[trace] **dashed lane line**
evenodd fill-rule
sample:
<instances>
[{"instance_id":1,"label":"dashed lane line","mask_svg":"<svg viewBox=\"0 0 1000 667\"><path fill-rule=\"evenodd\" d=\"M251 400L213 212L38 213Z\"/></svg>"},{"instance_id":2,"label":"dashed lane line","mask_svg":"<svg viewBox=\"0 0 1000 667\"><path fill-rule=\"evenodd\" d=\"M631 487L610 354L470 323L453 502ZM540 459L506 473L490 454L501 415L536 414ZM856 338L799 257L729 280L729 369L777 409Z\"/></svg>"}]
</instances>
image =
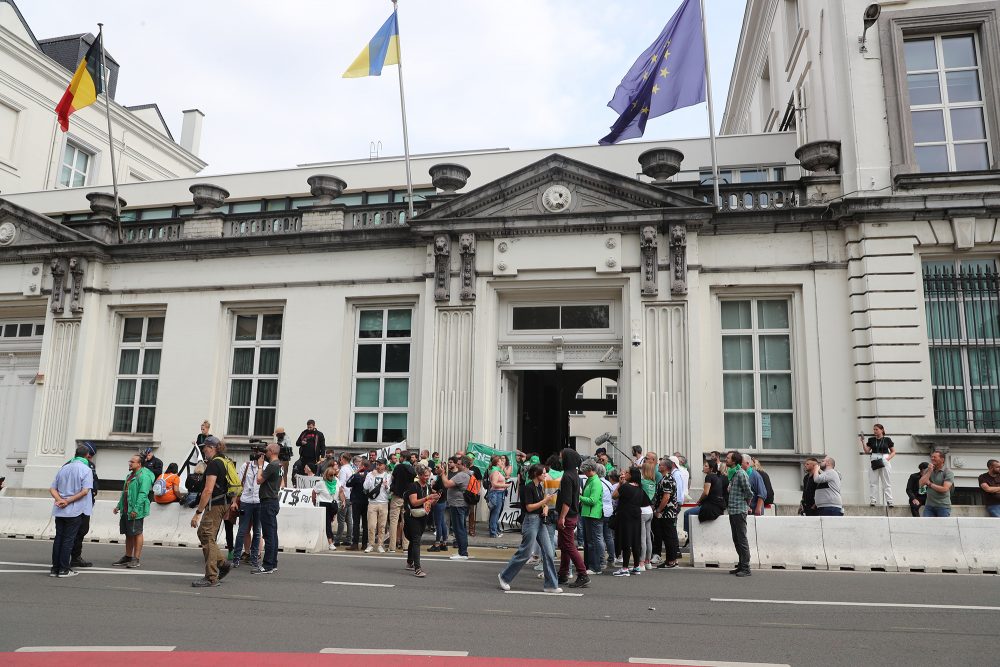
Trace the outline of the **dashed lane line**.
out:
<instances>
[{"instance_id":1,"label":"dashed lane line","mask_svg":"<svg viewBox=\"0 0 1000 667\"><path fill-rule=\"evenodd\" d=\"M324 648L319 652L322 654L361 655L390 655L413 656L452 657L468 657L468 651L442 651L410 649L380 649L358 648Z\"/></svg>"},{"instance_id":2,"label":"dashed lane line","mask_svg":"<svg viewBox=\"0 0 1000 667\"><path fill-rule=\"evenodd\" d=\"M536 595L552 597L583 597L584 594L580 593L549 593L541 591L504 591L505 594L532 595Z\"/></svg>"},{"instance_id":3,"label":"dashed lane line","mask_svg":"<svg viewBox=\"0 0 1000 667\"><path fill-rule=\"evenodd\" d=\"M22 647L15 650L15 652L24 653L49 653L78 652L170 652L175 650L176 646L37 646L33 647Z\"/></svg>"},{"instance_id":4,"label":"dashed lane line","mask_svg":"<svg viewBox=\"0 0 1000 667\"><path fill-rule=\"evenodd\" d=\"M372 583L368 582L356 582L334 581L323 581L322 584L366 587L387 588L394 588L395 584Z\"/></svg>"},{"instance_id":5,"label":"dashed lane line","mask_svg":"<svg viewBox=\"0 0 1000 667\"><path fill-rule=\"evenodd\" d=\"M895 603L863 602L825 601L805 600L742 599L741 599L709 598L713 602L790 605L811 606L832 606L855 607L886 608L902 608L952 610L987 611L1000 611L1000 606L953 605L943 604Z\"/></svg>"},{"instance_id":6,"label":"dashed lane line","mask_svg":"<svg viewBox=\"0 0 1000 667\"><path fill-rule=\"evenodd\" d=\"M669 665L679 667L685 666L694 667L791 667L787 664L738 662L728 661L679 660L673 659L632 657L628 661L630 664L636 664Z\"/></svg>"}]
</instances>

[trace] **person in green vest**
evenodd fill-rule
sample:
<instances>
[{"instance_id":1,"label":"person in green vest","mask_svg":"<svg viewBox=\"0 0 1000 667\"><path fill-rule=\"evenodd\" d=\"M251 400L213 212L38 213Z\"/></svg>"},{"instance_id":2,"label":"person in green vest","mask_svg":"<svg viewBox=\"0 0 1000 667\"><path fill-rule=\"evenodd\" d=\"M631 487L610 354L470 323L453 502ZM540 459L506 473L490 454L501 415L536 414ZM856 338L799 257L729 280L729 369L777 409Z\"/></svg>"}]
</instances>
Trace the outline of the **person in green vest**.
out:
<instances>
[{"instance_id":1,"label":"person in green vest","mask_svg":"<svg viewBox=\"0 0 1000 667\"><path fill-rule=\"evenodd\" d=\"M111 565L120 567L135 568L140 567L140 560L143 544L143 521L150 511L150 493L154 480L154 475L149 469L143 467L141 455L135 454L130 459L128 465L130 471L124 483L119 502L113 510L114 514L121 514L120 523L120 533L126 536L125 555Z\"/></svg>"}]
</instances>

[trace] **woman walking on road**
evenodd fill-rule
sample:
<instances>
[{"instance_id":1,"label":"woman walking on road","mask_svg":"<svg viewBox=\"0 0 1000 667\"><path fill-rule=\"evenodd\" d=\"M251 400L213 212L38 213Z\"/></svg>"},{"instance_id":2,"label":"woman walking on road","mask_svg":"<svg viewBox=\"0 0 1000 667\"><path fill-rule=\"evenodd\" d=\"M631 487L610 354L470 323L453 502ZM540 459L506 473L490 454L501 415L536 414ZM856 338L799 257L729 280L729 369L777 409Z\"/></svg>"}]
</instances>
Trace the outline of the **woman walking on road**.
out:
<instances>
[{"instance_id":1,"label":"woman walking on road","mask_svg":"<svg viewBox=\"0 0 1000 667\"><path fill-rule=\"evenodd\" d=\"M431 472L427 465L418 464L415 468L417 480L410 485L405 494L405 500L404 529L409 542L407 554L407 568L413 570L414 577L425 577L426 573L422 570L420 562L420 550L421 540L425 527L426 517L432 513L434 505L441 496L431 492L430 483Z\"/></svg>"},{"instance_id":2,"label":"woman walking on road","mask_svg":"<svg viewBox=\"0 0 1000 667\"><path fill-rule=\"evenodd\" d=\"M548 532L543 525L549 518L549 509L543 485L544 467L538 464L533 464L528 471L529 482L522 488L522 501L525 514L522 526L522 540L518 550L498 577L500 588L505 591L510 590L510 584L529 559L533 545L537 544L541 555L544 578L543 592L556 594L563 591L558 585L556 571Z\"/></svg>"}]
</instances>

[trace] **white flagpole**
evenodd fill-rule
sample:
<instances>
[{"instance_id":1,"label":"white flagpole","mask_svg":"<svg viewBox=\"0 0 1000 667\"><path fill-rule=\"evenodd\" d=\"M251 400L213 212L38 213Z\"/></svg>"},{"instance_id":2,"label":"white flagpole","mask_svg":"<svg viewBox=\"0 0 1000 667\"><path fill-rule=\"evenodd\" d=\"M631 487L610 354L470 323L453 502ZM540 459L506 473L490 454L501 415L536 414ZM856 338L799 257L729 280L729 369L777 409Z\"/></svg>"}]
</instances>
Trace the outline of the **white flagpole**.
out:
<instances>
[{"instance_id":1,"label":"white flagpole","mask_svg":"<svg viewBox=\"0 0 1000 667\"><path fill-rule=\"evenodd\" d=\"M714 204L717 208L721 208L721 201L719 191L719 178L714 111L712 92L712 81L710 71L710 63L704 0L700 0L701 10L701 18L705 64L706 86L707 101L710 130L710 139L714 194Z\"/></svg>"},{"instance_id":2,"label":"white flagpole","mask_svg":"<svg viewBox=\"0 0 1000 667\"><path fill-rule=\"evenodd\" d=\"M98 23L99 29L99 39L101 43L101 76L103 91L105 95L105 101L108 130L109 152L113 184L113 191L115 203L115 218L120 244L124 238L121 224L119 195L116 166L113 143L112 126L110 115L110 102L109 83L105 59L105 46L103 42L103 23Z\"/></svg>"},{"instance_id":3,"label":"white flagpole","mask_svg":"<svg viewBox=\"0 0 1000 667\"><path fill-rule=\"evenodd\" d=\"M408 221L414 216L413 193L408 138L402 68L401 47L400 45L401 37L398 33L398 11L397 0L392 0L394 13L397 17L397 37L396 44L399 88L401 107L402 122L404 145L404 154L407 184L408 202Z\"/></svg>"}]
</instances>

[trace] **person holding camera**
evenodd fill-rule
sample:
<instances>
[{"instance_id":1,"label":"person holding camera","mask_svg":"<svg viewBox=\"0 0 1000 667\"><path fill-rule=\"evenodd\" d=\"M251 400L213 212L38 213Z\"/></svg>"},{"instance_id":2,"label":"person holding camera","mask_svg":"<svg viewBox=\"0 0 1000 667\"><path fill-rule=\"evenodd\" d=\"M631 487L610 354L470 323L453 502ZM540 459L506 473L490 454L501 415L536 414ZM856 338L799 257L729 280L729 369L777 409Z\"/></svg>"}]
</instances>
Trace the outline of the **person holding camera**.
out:
<instances>
[{"instance_id":1,"label":"person holding camera","mask_svg":"<svg viewBox=\"0 0 1000 667\"><path fill-rule=\"evenodd\" d=\"M337 549L334 543L333 521L338 517L339 506L347 502L343 488L339 488L337 475L339 468L337 463L334 461L324 468L321 479L315 482L312 495L313 502L318 504L325 509L325 532L328 542L328 549L332 551Z\"/></svg>"},{"instance_id":2,"label":"person holding camera","mask_svg":"<svg viewBox=\"0 0 1000 667\"><path fill-rule=\"evenodd\" d=\"M251 447L250 460L245 463L239 473L243 489L238 503L239 525L234 544L232 560L232 567L239 567L244 549L249 549L249 563L253 569L258 569L260 564L260 545L262 528L261 519L261 511L257 476L263 466L264 461L265 447L254 443Z\"/></svg>"},{"instance_id":3,"label":"person holding camera","mask_svg":"<svg viewBox=\"0 0 1000 667\"><path fill-rule=\"evenodd\" d=\"M265 454L266 464L264 468L258 472L257 482L260 486L259 495L261 506L261 517L262 531L265 544L262 564L260 568L252 572L256 574L269 574L277 571L278 536L277 516L279 512L279 499L281 475L281 467L278 461L279 446L273 443L268 445Z\"/></svg>"},{"instance_id":4,"label":"person holding camera","mask_svg":"<svg viewBox=\"0 0 1000 667\"><path fill-rule=\"evenodd\" d=\"M282 470L282 487L288 486L288 471L293 452L290 439L287 436L284 427L278 426L274 432L275 441L279 448L279 460Z\"/></svg>"},{"instance_id":5,"label":"person holding camera","mask_svg":"<svg viewBox=\"0 0 1000 667\"><path fill-rule=\"evenodd\" d=\"M889 463L896 455L893 440L885 435L885 430L882 424L876 423L873 427L873 435L865 442L863 434L858 437L864 455L870 456L870 468L868 472L869 490L869 501L871 506L876 506L881 485L885 503L889 507L893 507L893 500L890 475L891 469Z\"/></svg>"}]
</instances>

